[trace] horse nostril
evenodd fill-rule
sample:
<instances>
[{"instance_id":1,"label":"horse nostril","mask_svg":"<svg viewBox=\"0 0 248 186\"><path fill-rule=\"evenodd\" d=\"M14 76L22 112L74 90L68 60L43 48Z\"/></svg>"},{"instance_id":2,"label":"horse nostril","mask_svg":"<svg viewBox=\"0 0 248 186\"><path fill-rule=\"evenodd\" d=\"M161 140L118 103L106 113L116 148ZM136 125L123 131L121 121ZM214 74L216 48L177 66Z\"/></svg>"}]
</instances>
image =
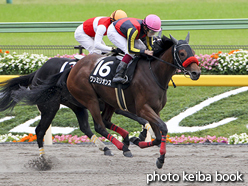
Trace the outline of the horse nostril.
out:
<instances>
[{"instance_id":1,"label":"horse nostril","mask_svg":"<svg viewBox=\"0 0 248 186\"><path fill-rule=\"evenodd\" d=\"M194 80L198 80L200 75L200 73L195 71L191 72L191 79Z\"/></svg>"},{"instance_id":2,"label":"horse nostril","mask_svg":"<svg viewBox=\"0 0 248 186\"><path fill-rule=\"evenodd\" d=\"M197 75L197 72L191 72L192 75L195 76Z\"/></svg>"}]
</instances>

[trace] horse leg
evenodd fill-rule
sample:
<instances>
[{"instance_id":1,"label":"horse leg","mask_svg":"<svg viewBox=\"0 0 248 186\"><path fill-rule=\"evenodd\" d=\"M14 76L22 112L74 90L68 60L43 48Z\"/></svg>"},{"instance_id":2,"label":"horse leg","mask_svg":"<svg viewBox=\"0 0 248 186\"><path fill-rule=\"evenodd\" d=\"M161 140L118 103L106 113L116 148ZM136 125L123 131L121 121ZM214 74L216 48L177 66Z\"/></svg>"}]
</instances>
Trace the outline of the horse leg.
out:
<instances>
[{"instance_id":1,"label":"horse leg","mask_svg":"<svg viewBox=\"0 0 248 186\"><path fill-rule=\"evenodd\" d=\"M58 103L48 103L50 104L38 105L37 106L38 108L41 113L41 119L38 125L35 130L37 138L38 147L39 147L40 156L43 157L45 154L43 146L43 142L44 136L47 130L50 125L56 114L59 109L60 104Z\"/></svg>"},{"instance_id":2,"label":"horse leg","mask_svg":"<svg viewBox=\"0 0 248 186\"><path fill-rule=\"evenodd\" d=\"M132 157L132 155L130 151L127 146L122 143L119 141L114 137L110 134L109 134L104 125L102 117L100 113L100 109L98 99L94 100L92 100L88 102L88 107L87 107L91 114L94 120L94 124L96 132L97 132L106 138L114 144L118 149L123 151L123 155L127 157Z\"/></svg>"},{"instance_id":3,"label":"horse leg","mask_svg":"<svg viewBox=\"0 0 248 186\"><path fill-rule=\"evenodd\" d=\"M109 133L106 128L104 124L102 119L98 96L95 91L91 84L89 84L88 78L88 74L80 74L82 73L77 74L78 72L78 68L76 68L77 64L76 66L72 68L72 70L69 75L67 81L67 87L72 96L81 104L85 106L88 109L92 116L94 121L95 131L97 132L110 141L115 145L118 149L123 151L124 156L131 156L131 155L130 151L126 145L119 141L110 134ZM93 56L94 58L94 54L93 53L90 57ZM79 64L81 63L76 63Z\"/></svg>"},{"instance_id":4,"label":"horse leg","mask_svg":"<svg viewBox=\"0 0 248 186\"><path fill-rule=\"evenodd\" d=\"M111 122L111 120L113 113L115 109L109 105L107 105L106 103L105 108L102 114L103 121L105 125L108 129L112 130L120 134L123 138L123 143L127 146L131 145L130 144L129 135L128 131L127 131L116 125Z\"/></svg>"},{"instance_id":5,"label":"horse leg","mask_svg":"<svg viewBox=\"0 0 248 186\"><path fill-rule=\"evenodd\" d=\"M149 122L153 128L156 135L156 139L154 141L150 142L142 142L136 141L136 144L142 148L148 147L154 145L159 145L161 142L160 149L160 156L157 160L156 164L158 168L162 168L163 164L164 164L164 160L166 152L166 136L168 131L167 126L160 118L157 113L155 113L153 109L148 105L145 105L139 112L140 116L145 119L149 121ZM160 130L161 131L162 135L162 137L159 131ZM158 130L156 129L160 129Z\"/></svg>"},{"instance_id":6,"label":"horse leg","mask_svg":"<svg viewBox=\"0 0 248 186\"><path fill-rule=\"evenodd\" d=\"M88 113L87 109L80 107L78 107L72 104L64 104L67 106L72 109L76 116L79 123L80 130L90 138L92 142L94 142L96 145L100 150L104 151L104 155L114 156L113 155L113 154L109 148L101 141L99 139L91 130L90 127L88 120Z\"/></svg>"},{"instance_id":7,"label":"horse leg","mask_svg":"<svg viewBox=\"0 0 248 186\"><path fill-rule=\"evenodd\" d=\"M145 141L146 135L147 137L147 132L149 132L152 138L155 138L155 135L148 121L132 113L125 111L124 111L120 109L116 109L115 113L118 114L122 115L136 121L140 124L142 125L142 129L143 129L140 133L139 137L141 141Z\"/></svg>"}]
</instances>

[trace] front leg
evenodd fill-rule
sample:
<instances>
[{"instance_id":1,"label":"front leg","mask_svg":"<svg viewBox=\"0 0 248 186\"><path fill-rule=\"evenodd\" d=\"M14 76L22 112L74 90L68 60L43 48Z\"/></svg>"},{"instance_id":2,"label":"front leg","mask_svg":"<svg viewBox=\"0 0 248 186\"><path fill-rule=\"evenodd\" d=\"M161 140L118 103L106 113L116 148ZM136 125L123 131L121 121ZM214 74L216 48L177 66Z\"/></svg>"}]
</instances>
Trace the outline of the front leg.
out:
<instances>
[{"instance_id":1,"label":"front leg","mask_svg":"<svg viewBox=\"0 0 248 186\"><path fill-rule=\"evenodd\" d=\"M144 148L145 147L151 146L156 144L156 145L161 143L160 148L160 156L158 159L156 164L158 168L162 168L163 164L164 164L164 160L166 152L166 137L168 132L167 125L163 122L155 111L148 105L144 105L144 106L140 111L139 113L140 117L141 117L147 120L151 125L155 133L156 137L156 139L152 142L139 142L139 146ZM161 130L161 134L160 132Z\"/></svg>"}]
</instances>

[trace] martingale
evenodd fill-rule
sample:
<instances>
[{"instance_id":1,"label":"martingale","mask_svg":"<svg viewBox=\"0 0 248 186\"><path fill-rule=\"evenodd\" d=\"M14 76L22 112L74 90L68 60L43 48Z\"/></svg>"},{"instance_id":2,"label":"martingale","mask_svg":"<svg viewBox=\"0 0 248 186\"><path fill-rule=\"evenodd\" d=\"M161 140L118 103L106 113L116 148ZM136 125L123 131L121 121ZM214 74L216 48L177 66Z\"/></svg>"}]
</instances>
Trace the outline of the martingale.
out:
<instances>
[{"instance_id":1,"label":"martingale","mask_svg":"<svg viewBox=\"0 0 248 186\"><path fill-rule=\"evenodd\" d=\"M103 58L99 61L98 62L95 67L91 73L89 77L89 82L101 85L103 85L116 88L119 85L117 84L112 82L112 80L115 74L116 70L117 67L120 62L120 59L118 59L118 56L112 56L104 58ZM125 89L129 86L131 81L133 77L134 72L137 62L139 59L140 58L135 58L129 65L126 74L127 78L127 82L123 85L122 86L123 89Z\"/></svg>"}]
</instances>

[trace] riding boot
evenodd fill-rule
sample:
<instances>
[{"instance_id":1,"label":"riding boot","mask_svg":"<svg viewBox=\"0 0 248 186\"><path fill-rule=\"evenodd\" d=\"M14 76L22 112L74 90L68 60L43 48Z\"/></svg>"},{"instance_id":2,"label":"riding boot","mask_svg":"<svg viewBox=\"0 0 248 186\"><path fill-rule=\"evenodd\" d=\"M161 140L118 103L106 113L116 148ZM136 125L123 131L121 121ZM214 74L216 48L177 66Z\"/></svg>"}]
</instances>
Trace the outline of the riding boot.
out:
<instances>
[{"instance_id":1,"label":"riding boot","mask_svg":"<svg viewBox=\"0 0 248 186\"><path fill-rule=\"evenodd\" d=\"M127 68L127 63L126 63L122 61L121 61L118 66L116 70L116 73L113 79L113 82L116 83L124 83L125 81L124 74Z\"/></svg>"}]
</instances>

